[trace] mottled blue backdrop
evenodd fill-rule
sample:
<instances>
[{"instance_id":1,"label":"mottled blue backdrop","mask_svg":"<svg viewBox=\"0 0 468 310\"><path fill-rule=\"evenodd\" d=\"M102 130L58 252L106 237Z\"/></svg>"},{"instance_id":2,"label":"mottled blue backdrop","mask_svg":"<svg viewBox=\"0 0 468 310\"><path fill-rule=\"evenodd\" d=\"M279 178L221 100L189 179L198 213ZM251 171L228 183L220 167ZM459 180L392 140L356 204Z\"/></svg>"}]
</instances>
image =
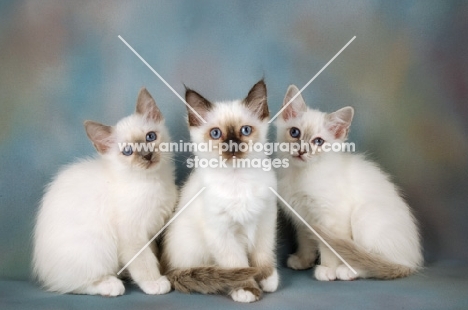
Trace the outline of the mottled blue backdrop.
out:
<instances>
[{"instance_id":1,"label":"mottled blue backdrop","mask_svg":"<svg viewBox=\"0 0 468 310\"><path fill-rule=\"evenodd\" d=\"M112 124L132 112L139 88L146 85L166 117L173 140L187 139L184 104L117 38L122 35L181 95L185 84L213 100L242 98L256 81L264 77L267 84L271 111L277 113L289 83L302 87L338 51L356 34L356 40L302 93L309 106L331 111L350 104L357 109L351 135L359 150L382 165L401 187L421 224L427 262L450 259L468 260L467 234L468 131L468 1L120 1L30 1L1 1L0 9L0 277L22 279L29 277L32 226L43 188L60 167L78 157L94 155L94 149L86 137L82 124L86 118ZM188 171L179 162L177 179L182 180Z\"/></svg>"}]
</instances>

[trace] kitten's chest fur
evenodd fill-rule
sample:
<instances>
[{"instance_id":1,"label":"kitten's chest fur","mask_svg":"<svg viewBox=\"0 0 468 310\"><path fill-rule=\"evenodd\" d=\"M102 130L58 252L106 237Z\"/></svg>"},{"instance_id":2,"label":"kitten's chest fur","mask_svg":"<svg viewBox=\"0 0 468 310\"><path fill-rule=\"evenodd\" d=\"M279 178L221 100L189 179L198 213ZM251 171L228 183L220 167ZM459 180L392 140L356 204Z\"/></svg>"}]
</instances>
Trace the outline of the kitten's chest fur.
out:
<instances>
[{"instance_id":1,"label":"kitten's chest fur","mask_svg":"<svg viewBox=\"0 0 468 310\"><path fill-rule=\"evenodd\" d=\"M256 172L254 170L244 169L242 170L232 170L219 173L219 171L207 173L203 176L203 182L207 187L206 198L217 203L212 206L208 207L206 211L217 216L225 219L241 226L250 223L258 222L258 218L265 209L267 205L267 198L273 194L269 191L268 186L273 186L270 173Z\"/></svg>"}]
</instances>

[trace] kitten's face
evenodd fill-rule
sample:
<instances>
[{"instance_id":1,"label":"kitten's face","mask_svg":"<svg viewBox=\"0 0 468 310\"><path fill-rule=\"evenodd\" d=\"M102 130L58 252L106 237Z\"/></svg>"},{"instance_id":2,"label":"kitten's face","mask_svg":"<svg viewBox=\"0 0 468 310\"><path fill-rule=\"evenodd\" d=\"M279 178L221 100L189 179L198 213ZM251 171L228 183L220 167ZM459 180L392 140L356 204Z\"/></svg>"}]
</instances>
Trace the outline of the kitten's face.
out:
<instances>
[{"instance_id":1,"label":"kitten's face","mask_svg":"<svg viewBox=\"0 0 468 310\"><path fill-rule=\"evenodd\" d=\"M166 129L164 125L164 121L161 113L157 107L155 101L144 87L140 91L137 102L135 114L129 116L119 121L116 126L112 127L89 121L85 122L86 131L99 153L105 155L112 163L117 170L150 170L157 169L164 160L170 160L170 154L158 152L159 146L161 142L167 142L170 140Z\"/></svg>"},{"instance_id":2,"label":"kitten's face","mask_svg":"<svg viewBox=\"0 0 468 310\"><path fill-rule=\"evenodd\" d=\"M189 89L186 92L186 102L207 122L205 123L190 109L188 109L188 118L192 142L197 143L210 143L214 146L210 152L196 152L196 155L203 158L218 158L221 149L221 157L229 161L235 158L253 158L258 157L258 153L242 147L251 143L253 144L257 142L265 143L268 129L268 124L267 122L269 114L266 96L266 87L263 81L259 81L250 91L247 97L243 100L228 102L224 102L213 104L194 91Z\"/></svg>"},{"instance_id":3,"label":"kitten's face","mask_svg":"<svg viewBox=\"0 0 468 310\"><path fill-rule=\"evenodd\" d=\"M344 142L347 138L353 115L353 109L349 106L329 114L308 108L305 103L297 88L294 85L290 86L283 102L283 106L287 105L286 108L276 122L277 128L277 138L279 142L284 142L301 146L283 155L289 158L291 164L300 166L317 159L325 153L322 147ZM297 94L299 94L288 106L289 101Z\"/></svg>"},{"instance_id":4,"label":"kitten's face","mask_svg":"<svg viewBox=\"0 0 468 310\"><path fill-rule=\"evenodd\" d=\"M157 151L161 142L168 142L168 134L162 122L154 122L141 115L135 114L120 120L115 127L115 131L116 141L122 145L126 143L126 147L122 149L122 147L112 150L114 153L113 158L115 163L119 164L121 168L142 169L142 170L151 169L157 169L160 163L171 156L166 152L162 152Z\"/></svg>"}]
</instances>

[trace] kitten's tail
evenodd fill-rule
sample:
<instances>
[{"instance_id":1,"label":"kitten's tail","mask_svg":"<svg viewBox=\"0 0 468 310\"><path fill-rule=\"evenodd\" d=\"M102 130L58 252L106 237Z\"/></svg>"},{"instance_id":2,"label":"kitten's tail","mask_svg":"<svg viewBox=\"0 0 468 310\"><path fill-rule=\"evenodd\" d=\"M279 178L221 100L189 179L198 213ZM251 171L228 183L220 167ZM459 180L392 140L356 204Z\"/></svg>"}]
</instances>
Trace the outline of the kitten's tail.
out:
<instances>
[{"instance_id":1,"label":"kitten's tail","mask_svg":"<svg viewBox=\"0 0 468 310\"><path fill-rule=\"evenodd\" d=\"M417 266L411 267L391 262L377 254L370 253L350 239L341 239L336 236L322 227L314 227L315 231L353 268L362 269L367 277L371 278L386 279L392 279L406 277L418 271L419 267ZM319 238L314 235L314 239L320 242Z\"/></svg>"},{"instance_id":2,"label":"kitten's tail","mask_svg":"<svg viewBox=\"0 0 468 310\"><path fill-rule=\"evenodd\" d=\"M240 268L203 267L193 267L195 268L181 269L172 269L165 274L171 283L174 289L185 293L196 292L206 294L229 293L237 288L241 288L247 283L252 281L261 271L259 268L252 267Z\"/></svg>"}]
</instances>

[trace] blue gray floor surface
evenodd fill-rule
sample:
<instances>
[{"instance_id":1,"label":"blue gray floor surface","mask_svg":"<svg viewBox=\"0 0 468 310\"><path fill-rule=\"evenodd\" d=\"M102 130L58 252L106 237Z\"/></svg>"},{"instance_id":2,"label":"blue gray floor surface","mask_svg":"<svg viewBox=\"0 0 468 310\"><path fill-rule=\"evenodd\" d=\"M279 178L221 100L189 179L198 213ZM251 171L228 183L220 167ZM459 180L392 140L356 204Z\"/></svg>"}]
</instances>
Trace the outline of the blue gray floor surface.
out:
<instances>
[{"instance_id":1,"label":"blue gray floor surface","mask_svg":"<svg viewBox=\"0 0 468 310\"><path fill-rule=\"evenodd\" d=\"M26 281L18 281L0 280L0 309L153 309L220 309L224 310L235 309L369 309L468 309L468 264L440 263L433 266L428 267L420 273L407 278L388 281L370 280L319 282L312 278L311 270L303 271L295 271L280 267L281 284L277 292L265 295L260 301L248 305L236 303L226 296L191 294L185 294L174 292L159 296L147 296L133 284L126 284L126 290L125 295L115 298L108 298L97 296L67 295L60 295L43 291L34 284Z\"/></svg>"}]
</instances>

